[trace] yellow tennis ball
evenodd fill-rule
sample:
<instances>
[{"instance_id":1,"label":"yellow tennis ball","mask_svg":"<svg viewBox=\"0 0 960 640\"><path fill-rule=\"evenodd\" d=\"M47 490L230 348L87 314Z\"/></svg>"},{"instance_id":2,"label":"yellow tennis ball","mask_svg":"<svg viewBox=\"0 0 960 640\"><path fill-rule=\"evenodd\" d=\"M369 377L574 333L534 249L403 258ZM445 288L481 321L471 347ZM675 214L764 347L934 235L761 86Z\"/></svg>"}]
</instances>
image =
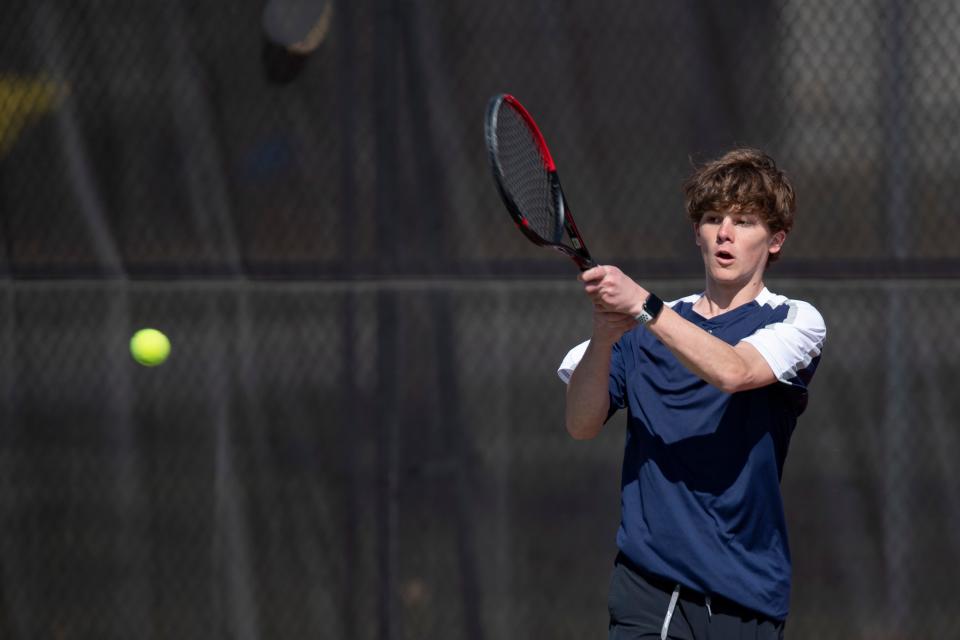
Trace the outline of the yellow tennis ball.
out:
<instances>
[{"instance_id":1,"label":"yellow tennis ball","mask_svg":"<svg viewBox=\"0 0 960 640\"><path fill-rule=\"evenodd\" d=\"M130 350L133 357L140 364L146 366L156 366L161 364L168 358L171 348L170 341L164 333L152 328L145 328L136 332L130 340Z\"/></svg>"}]
</instances>

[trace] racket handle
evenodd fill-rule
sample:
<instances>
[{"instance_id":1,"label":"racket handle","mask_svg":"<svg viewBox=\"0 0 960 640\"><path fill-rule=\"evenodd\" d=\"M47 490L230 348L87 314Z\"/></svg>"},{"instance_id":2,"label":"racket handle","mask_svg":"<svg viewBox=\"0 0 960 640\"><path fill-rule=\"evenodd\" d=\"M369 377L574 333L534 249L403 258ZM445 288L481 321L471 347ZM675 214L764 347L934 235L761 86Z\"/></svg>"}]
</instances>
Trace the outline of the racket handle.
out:
<instances>
[{"instance_id":1,"label":"racket handle","mask_svg":"<svg viewBox=\"0 0 960 640\"><path fill-rule=\"evenodd\" d=\"M599 265L589 257L585 256L578 256L573 258L580 270L582 272L586 271Z\"/></svg>"}]
</instances>

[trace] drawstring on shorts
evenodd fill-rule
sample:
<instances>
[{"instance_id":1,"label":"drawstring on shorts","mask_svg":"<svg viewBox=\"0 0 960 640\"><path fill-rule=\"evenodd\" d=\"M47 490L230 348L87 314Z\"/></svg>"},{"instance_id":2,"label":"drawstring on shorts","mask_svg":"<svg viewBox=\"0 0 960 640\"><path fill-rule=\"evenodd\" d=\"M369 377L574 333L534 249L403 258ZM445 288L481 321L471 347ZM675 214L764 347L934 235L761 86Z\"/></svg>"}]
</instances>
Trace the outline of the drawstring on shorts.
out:
<instances>
[{"instance_id":1,"label":"drawstring on shorts","mask_svg":"<svg viewBox=\"0 0 960 640\"><path fill-rule=\"evenodd\" d=\"M673 590L660 635L661 640L666 640L668 633L670 623L676 607L680 592L680 586L678 583Z\"/></svg>"},{"instance_id":2,"label":"drawstring on shorts","mask_svg":"<svg viewBox=\"0 0 960 640\"><path fill-rule=\"evenodd\" d=\"M680 585L677 584L672 593L662 627L660 636L661 640L666 640L668 636L669 627L673 616L680 593ZM708 615L708 619L712 621L712 617L711 600L710 596L705 596L705 605Z\"/></svg>"}]
</instances>

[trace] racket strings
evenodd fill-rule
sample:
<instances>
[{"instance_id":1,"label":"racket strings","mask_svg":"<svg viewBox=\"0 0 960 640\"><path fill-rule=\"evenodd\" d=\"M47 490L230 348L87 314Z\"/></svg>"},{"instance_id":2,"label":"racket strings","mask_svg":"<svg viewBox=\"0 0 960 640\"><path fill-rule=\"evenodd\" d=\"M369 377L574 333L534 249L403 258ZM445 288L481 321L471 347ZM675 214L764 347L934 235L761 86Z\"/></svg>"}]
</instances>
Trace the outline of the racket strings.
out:
<instances>
[{"instance_id":1,"label":"racket strings","mask_svg":"<svg viewBox=\"0 0 960 640\"><path fill-rule=\"evenodd\" d=\"M558 244L562 238L563 226L561 217L557 207L550 172L541 153L536 134L524 119L511 107L504 105L499 111L496 127L496 153L504 187L529 223L530 229L545 240Z\"/></svg>"}]
</instances>

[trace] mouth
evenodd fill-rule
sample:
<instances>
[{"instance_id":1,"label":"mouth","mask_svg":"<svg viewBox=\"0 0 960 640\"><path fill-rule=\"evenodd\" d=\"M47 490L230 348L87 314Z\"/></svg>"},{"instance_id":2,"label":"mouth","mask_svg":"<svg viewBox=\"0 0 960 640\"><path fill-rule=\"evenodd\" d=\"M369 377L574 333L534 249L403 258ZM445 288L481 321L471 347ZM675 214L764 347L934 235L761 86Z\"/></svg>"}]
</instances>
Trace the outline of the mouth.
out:
<instances>
[{"instance_id":1,"label":"mouth","mask_svg":"<svg viewBox=\"0 0 960 640\"><path fill-rule=\"evenodd\" d=\"M732 264L734 261L734 255L727 251L721 250L714 253L717 260L722 266L726 266Z\"/></svg>"}]
</instances>

